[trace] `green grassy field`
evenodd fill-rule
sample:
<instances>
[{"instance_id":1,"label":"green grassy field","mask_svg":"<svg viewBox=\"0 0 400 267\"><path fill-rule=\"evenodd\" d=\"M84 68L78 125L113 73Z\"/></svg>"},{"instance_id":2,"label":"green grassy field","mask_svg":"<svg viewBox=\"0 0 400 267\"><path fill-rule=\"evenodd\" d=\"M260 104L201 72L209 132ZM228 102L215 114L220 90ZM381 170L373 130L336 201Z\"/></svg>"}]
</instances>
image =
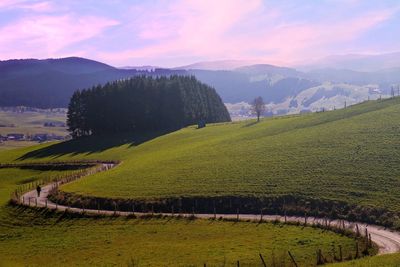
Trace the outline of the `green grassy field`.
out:
<instances>
[{"instance_id":1,"label":"green grassy field","mask_svg":"<svg viewBox=\"0 0 400 267\"><path fill-rule=\"evenodd\" d=\"M329 199L340 199L352 203L386 208L396 211L400 210L398 202L400 195L397 189L400 182L398 166L400 142L397 138L400 127L400 98L376 102L371 102L332 112L266 119L260 123L244 122L212 125L200 130L191 127L156 138L152 136L121 136L110 138L91 138L65 143L43 145L0 152L0 162L20 162L98 159L121 160L121 165L109 171L84 178L62 187L66 191L95 196L133 198L160 198L174 196L273 195L294 194ZM126 266L131 259L143 265L157 266L168 263L184 266L207 263L221 265L225 261L230 264L239 259L252 265L258 261L258 252L271 256L271 247L275 249L275 255L290 249L299 261L305 262L315 258L315 247L322 247L324 251L331 251L332 242L352 248L354 244L352 240L316 229L268 224L222 222L157 219L146 220L117 218L94 219L90 218L72 218L56 214L28 211L6 206L4 202L0 211L1 218L0 255L4 265L79 265L115 265ZM0 173L0 178L4 184L2 202L7 200L10 193L17 184L47 174L29 170L4 169ZM338 266L398 266L399 254L368 258L360 261L344 263ZM10 181L3 177L13 177Z\"/></svg>"},{"instance_id":2,"label":"green grassy field","mask_svg":"<svg viewBox=\"0 0 400 267\"><path fill-rule=\"evenodd\" d=\"M123 160L122 164L115 169L76 181L63 187L62 190L79 194L106 197L135 198L161 198L179 196L269 196L285 194L344 201L361 205L385 208L396 212L400 211L400 168L400 140L398 136L400 128L400 98L377 102L372 101L343 110L299 116L289 116L263 120L261 123L245 122L211 125L201 130L190 127L141 143L134 136L130 137L107 139L95 138L43 147L23 149L0 155L0 161L13 161L19 158L28 161L92 159L108 159Z\"/></svg>"},{"instance_id":3,"label":"green grassy field","mask_svg":"<svg viewBox=\"0 0 400 267\"><path fill-rule=\"evenodd\" d=\"M45 127L42 125L46 122L55 122L66 123L66 115L61 113L51 112L50 111L46 112L18 112L0 111L0 125L9 127L0 127L0 135L4 135L12 133L19 133L31 135L32 134L43 133L47 133L59 135L63 136L68 134L65 127ZM10 127L12 125L15 127Z\"/></svg>"},{"instance_id":4,"label":"green grassy field","mask_svg":"<svg viewBox=\"0 0 400 267\"><path fill-rule=\"evenodd\" d=\"M395 254L370 257L362 259L345 262L342 263L330 264L327 266L334 267L396 267L400 266L400 253Z\"/></svg>"},{"instance_id":5,"label":"green grassy field","mask_svg":"<svg viewBox=\"0 0 400 267\"><path fill-rule=\"evenodd\" d=\"M4 150L8 150L18 148L32 146L37 144L37 142L29 141L7 141L0 143L0 151Z\"/></svg>"},{"instance_id":6,"label":"green grassy field","mask_svg":"<svg viewBox=\"0 0 400 267\"><path fill-rule=\"evenodd\" d=\"M41 171L26 169L9 168L0 170L0 266L127 266L133 261L140 266L201 266L206 263L210 266L232 265L239 259L243 266L261 266L258 253L262 253L270 264L273 248L276 261L284 260L288 266L290 260L286 253L290 250L302 266L311 266L315 259L315 251L321 248L329 258L333 247L338 251L338 245L342 245L345 257L349 252L354 255L355 243L354 239L310 227L300 227L268 223L235 222L158 218L142 219L107 217L109 218L79 218L75 216L26 208L19 208L6 205L11 192L19 185L49 176L54 177L66 173L59 171Z\"/></svg>"}]
</instances>

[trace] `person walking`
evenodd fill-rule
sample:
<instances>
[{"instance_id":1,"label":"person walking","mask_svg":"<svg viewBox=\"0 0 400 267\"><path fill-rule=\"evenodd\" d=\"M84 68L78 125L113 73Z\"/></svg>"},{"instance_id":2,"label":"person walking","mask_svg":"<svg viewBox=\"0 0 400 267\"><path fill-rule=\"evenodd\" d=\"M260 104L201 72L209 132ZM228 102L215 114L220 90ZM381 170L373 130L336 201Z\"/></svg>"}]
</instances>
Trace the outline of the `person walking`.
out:
<instances>
[{"instance_id":1,"label":"person walking","mask_svg":"<svg viewBox=\"0 0 400 267\"><path fill-rule=\"evenodd\" d=\"M39 184L36 189L37 193L37 196L40 197L41 188Z\"/></svg>"}]
</instances>

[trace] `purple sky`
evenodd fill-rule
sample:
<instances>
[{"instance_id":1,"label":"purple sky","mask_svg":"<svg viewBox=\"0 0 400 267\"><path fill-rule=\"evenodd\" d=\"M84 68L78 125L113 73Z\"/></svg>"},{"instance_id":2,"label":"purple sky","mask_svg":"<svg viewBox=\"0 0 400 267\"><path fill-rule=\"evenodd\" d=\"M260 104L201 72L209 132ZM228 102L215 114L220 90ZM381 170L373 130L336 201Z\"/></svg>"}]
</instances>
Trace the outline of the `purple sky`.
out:
<instances>
[{"instance_id":1,"label":"purple sky","mask_svg":"<svg viewBox=\"0 0 400 267\"><path fill-rule=\"evenodd\" d=\"M55 0L51 1L35 0L0 0L0 59L23 58L41 58L79 56L98 60L116 66L158 65L168 67L188 64L199 61L231 59L250 60L281 65L303 64L328 55L354 53L374 54L400 51L400 1L336 0L295 0L291 1L279 0L272 1L252 0L150 0L146 1L110 0Z\"/></svg>"}]
</instances>

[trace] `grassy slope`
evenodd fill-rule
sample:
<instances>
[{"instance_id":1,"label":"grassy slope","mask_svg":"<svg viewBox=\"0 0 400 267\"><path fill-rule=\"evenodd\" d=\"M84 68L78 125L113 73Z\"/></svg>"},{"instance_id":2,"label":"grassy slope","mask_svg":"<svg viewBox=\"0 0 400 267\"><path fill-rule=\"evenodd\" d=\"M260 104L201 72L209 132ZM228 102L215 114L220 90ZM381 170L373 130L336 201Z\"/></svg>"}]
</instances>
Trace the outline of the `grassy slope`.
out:
<instances>
[{"instance_id":1,"label":"grassy slope","mask_svg":"<svg viewBox=\"0 0 400 267\"><path fill-rule=\"evenodd\" d=\"M345 251L354 253L354 240L331 233L308 227L304 228L289 226L268 224L224 222L200 220L193 221L172 219L146 219L107 218L99 219L66 217L60 214L6 206L10 193L18 185L48 176L61 175L59 171L48 172L23 169L0 169L0 266L60 266L126 266L132 258L142 266L187 266L192 263L199 266L204 263L221 265L224 260L231 265L238 259L253 266L259 264L258 253L262 253L269 258L272 246L278 259L284 253L286 262L290 261L285 252L290 249L300 263L313 261L315 250L320 247L324 251L331 251L332 245L342 245Z\"/></svg>"},{"instance_id":2,"label":"grassy slope","mask_svg":"<svg viewBox=\"0 0 400 267\"><path fill-rule=\"evenodd\" d=\"M73 143L50 146L44 145L33 148L27 148L0 153L0 162L12 161L24 155L26 161L78 159L117 159L124 160L124 164L110 172L86 178L65 188L87 194L121 196L165 196L178 194L182 191L186 194L202 194L212 187L211 194L235 193L242 194L249 192L264 193L298 192L307 189L307 194L332 198L343 198L351 202L360 201L365 204L387 207L397 210L399 175L396 166L399 160L398 151L399 142L397 138L400 127L398 117L400 113L399 99L378 102L373 102L334 112L314 114L298 117L287 117L263 121L262 123L251 125L247 122L209 127L199 130L188 128L153 140L138 146L127 144L131 139L113 140L114 144L109 144L109 140L96 139ZM368 258L354 263L347 263L339 266L398 266L399 254ZM32 236L31 246L24 246L19 255L11 254L16 257L25 256L25 261L35 254L30 252L36 240L50 233L39 232L37 237ZM83 223L90 228L94 226L81 218L76 224ZM26 237L17 234L12 236L21 238L17 241L20 245ZM141 170L150 167L150 173L145 176ZM155 175L159 175L160 181L155 180ZM246 178L238 180L239 174ZM115 185L116 180L124 186ZM59 230L66 227L58 224ZM201 175L208 180L199 179ZM225 182L216 181L218 177ZM90 250L80 249L84 253ZM117 224L116 229L123 229ZM166 174L174 174L174 178ZM315 181L317 188L313 188ZM213 182L210 186L207 181Z\"/></svg>"},{"instance_id":3,"label":"grassy slope","mask_svg":"<svg viewBox=\"0 0 400 267\"><path fill-rule=\"evenodd\" d=\"M0 135L4 136L11 133L20 133L28 135L38 134L43 133L53 134L63 136L68 135L66 127L45 127L42 125L46 122L65 122L67 117L63 114L57 113L51 113L27 112L21 113L0 111L0 125L9 125L13 124L16 127L0 127ZM38 142L24 141L9 141L0 143L0 151L12 149L20 147L32 146Z\"/></svg>"},{"instance_id":4,"label":"grassy slope","mask_svg":"<svg viewBox=\"0 0 400 267\"><path fill-rule=\"evenodd\" d=\"M42 125L46 122L66 122L66 115L58 113L52 113L26 112L22 113L12 112L8 112L0 111L0 124L7 125L13 124L16 127L0 127L0 134L5 135L11 133L35 134L38 133L53 133L57 135L67 135L66 127L45 127Z\"/></svg>"},{"instance_id":5,"label":"grassy slope","mask_svg":"<svg viewBox=\"0 0 400 267\"><path fill-rule=\"evenodd\" d=\"M343 110L300 116L284 117L264 120L260 123L245 122L213 125L200 130L190 127L152 140L138 145L124 144L131 140L113 140L114 144L108 146L106 139L95 139L66 144L61 144L36 150L31 148L0 155L0 161L11 161L25 154L25 159L30 161L55 159L59 160L72 159L123 159L122 165L110 171L85 178L65 186L63 190L89 195L112 197L135 198L158 198L174 196L258 195L295 194L324 198L345 200L352 203L388 208L395 211L400 211L400 177L400 140L398 136L400 129L400 98L377 102L373 101Z\"/></svg>"},{"instance_id":6,"label":"grassy slope","mask_svg":"<svg viewBox=\"0 0 400 267\"><path fill-rule=\"evenodd\" d=\"M396 267L400 266L400 253L395 254L370 257L363 259L340 263L327 265L327 266L332 267Z\"/></svg>"},{"instance_id":7,"label":"grassy slope","mask_svg":"<svg viewBox=\"0 0 400 267\"><path fill-rule=\"evenodd\" d=\"M32 146L37 144L37 142L29 141L6 141L1 143L0 144L0 151L7 150L24 147Z\"/></svg>"}]
</instances>

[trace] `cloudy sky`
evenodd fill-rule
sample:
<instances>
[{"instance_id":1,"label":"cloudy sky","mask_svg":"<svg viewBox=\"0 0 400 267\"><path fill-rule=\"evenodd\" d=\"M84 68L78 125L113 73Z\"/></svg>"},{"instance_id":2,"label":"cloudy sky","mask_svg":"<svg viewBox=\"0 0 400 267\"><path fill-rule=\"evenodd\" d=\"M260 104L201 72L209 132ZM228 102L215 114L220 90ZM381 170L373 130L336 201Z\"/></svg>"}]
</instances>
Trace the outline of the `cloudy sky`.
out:
<instances>
[{"instance_id":1,"label":"cloudy sky","mask_svg":"<svg viewBox=\"0 0 400 267\"><path fill-rule=\"evenodd\" d=\"M50 1L36 0L0 0L0 60L15 58L42 58L76 56L85 57L105 62L115 66L157 65L166 67L183 65L199 61L230 59L252 60L281 65L300 64L329 55L354 53L373 54L400 51L400 1L352 0L200 0L57 0Z\"/></svg>"}]
</instances>

